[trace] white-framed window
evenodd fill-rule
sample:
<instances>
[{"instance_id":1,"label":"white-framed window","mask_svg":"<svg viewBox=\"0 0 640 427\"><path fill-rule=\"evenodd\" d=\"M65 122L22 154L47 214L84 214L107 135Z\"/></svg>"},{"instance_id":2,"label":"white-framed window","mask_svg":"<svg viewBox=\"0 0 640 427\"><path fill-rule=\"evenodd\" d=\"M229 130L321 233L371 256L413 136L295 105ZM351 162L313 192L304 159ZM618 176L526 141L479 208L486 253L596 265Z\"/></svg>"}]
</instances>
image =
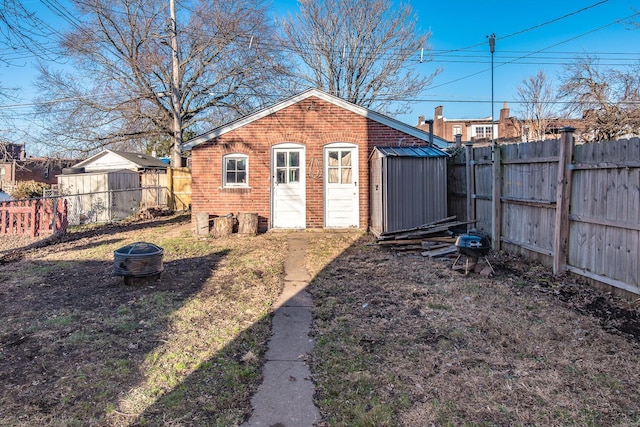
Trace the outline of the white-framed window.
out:
<instances>
[{"instance_id":1,"label":"white-framed window","mask_svg":"<svg viewBox=\"0 0 640 427\"><path fill-rule=\"evenodd\" d=\"M299 183L301 178L300 173L301 168L300 161L300 152L296 151L278 151L276 154L276 182L279 184Z\"/></svg>"},{"instance_id":2,"label":"white-framed window","mask_svg":"<svg viewBox=\"0 0 640 427\"><path fill-rule=\"evenodd\" d=\"M248 155L234 153L223 156L223 187L248 187L248 176L249 172L248 167Z\"/></svg>"},{"instance_id":3,"label":"white-framed window","mask_svg":"<svg viewBox=\"0 0 640 427\"><path fill-rule=\"evenodd\" d=\"M475 134L476 138L480 139L483 138L491 138L492 136L492 126L478 126L476 127L475 128Z\"/></svg>"},{"instance_id":4,"label":"white-framed window","mask_svg":"<svg viewBox=\"0 0 640 427\"><path fill-rule=\"evenodd\" d=\"M493 130L493 126L486 126L485 129L485 134L487 138L492 138Z\"/></svg>"},{"instance_id":5,"label":"white-framed window","mask_svg":"<svg viewBox=\"0 0 640 427\"><path fill-rule=\"evenodd\" d=\"M335 184L350 184L353 182L352 167L352 153L353 149L349 148L344 150L334 149L327 151L327 165L328 183Z\"/></svg>"},{"instance_id":6,"label":"white-framed window","mask_svg":"<svg viewBox=\"0 0 640 427\"><path fill-rule=\"evenodd\" d=\"M452 128L452 134L453 136L458 135L462 135L462 126L460 125L454 125Z\"/></svg>"}]
</instances>

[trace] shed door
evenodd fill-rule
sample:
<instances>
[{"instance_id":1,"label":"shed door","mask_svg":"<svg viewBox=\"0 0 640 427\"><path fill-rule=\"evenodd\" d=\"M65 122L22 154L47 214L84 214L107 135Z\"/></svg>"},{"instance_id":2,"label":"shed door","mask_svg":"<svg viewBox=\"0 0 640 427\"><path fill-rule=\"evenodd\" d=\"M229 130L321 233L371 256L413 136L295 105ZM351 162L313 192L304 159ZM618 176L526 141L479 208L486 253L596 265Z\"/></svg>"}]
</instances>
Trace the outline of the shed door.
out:
<instances>
[{"instance_id":1,"label":"shed door","mask_svg":"<svg viewBox=\"0 0 640 427\"><path fill-rule=\"evenodd\" d=\"M297 147L282 146L273 149L272 168L272 227L277 228L306 228L306 211L304 157L304 147Z\"/></svg>"},{"instance_id":2,"label":"shed door","mask_svg":"<svg viewBox=\"0 0 640 427\"><path fill-rule=\"evenodd\" d=\"M358 177L358 150L356 146L332 144L324 149L325 181L325 227L334 228L359 227L359 200Z\"/></svg>"}]
</instances>

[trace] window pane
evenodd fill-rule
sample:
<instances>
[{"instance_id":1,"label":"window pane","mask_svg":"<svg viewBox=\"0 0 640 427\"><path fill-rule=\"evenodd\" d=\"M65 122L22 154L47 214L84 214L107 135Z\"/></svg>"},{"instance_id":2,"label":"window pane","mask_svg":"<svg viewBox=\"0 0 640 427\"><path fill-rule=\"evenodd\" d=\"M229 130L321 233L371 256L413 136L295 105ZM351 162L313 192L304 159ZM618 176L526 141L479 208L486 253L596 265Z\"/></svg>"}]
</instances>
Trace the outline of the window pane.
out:
<instances>
[{"instance_id":1,"label":"window pane","mask_svg":"<svg viewBox=\"0 0 640 427\"><path fill-rule=\"evenodd\" d=\"M332 167L328 168L328 182L331 183L339 183L339 169L337 168L330 168Z\"/></svg>"},{"instance_id":2,"label":"window pane","mask_svg":"<svg viewBox=\"0 0 640 427\"><path fill-rule=\"evenodd\" d=\"M246 172L241 171L236 173L236 183L246 183Z\"/></svg>"},{"instance_id":3,"label":"window pane","mask_svg":"<svg viewBox=\"0 0 640 427\"><path fill-rule=\"evenodd\" d=\"M299 168L291 168L289 174L290 178L289 182L299 182Z\"/></svg>"},{"instance_id":4,"label":"window pane","mask_svg":"<svg viewBox=\"0 0 640 427\"><path fill-rule=\"evenodd\" d=\"M227 171L235 170L236 168L236 160L234 159L227 159L226 166Z\"/></svg>"},{"instance_id":5,"label":"window pane","mask_svg":"<svg viewBox=\"0 0 640 427\"><path fill-rule=\"evenodd\" d=\"M336 151L329 151L328 154L328 164L331 168L331 166L336 166L339 164L338 161L338 154L340 154Z\"/></svg>"},{"instance_id":6,"label":"window pane","mask_svg":"<svg viewBox=\"0 0 640 427\"><path fill-rule=\"evenodd\" d=\"M351 164L351 152L349 151L347 152L341 152L341 165L344 166L350 166Z\"/></svg>"},{"instance_id":7,"label":"window pane","mask_svg":"<svg viewBox=\"0 0 640 427\"><path fill-rule=\"evenodd\" d=\"M282 167L286 166L285 157L286 159L285 154L287 153L282 152L278 152L276 155L276 166L278 167Z\"/></svg>"},{"instance_id":8,"label":"window pane","mask_svg":"<svg viewBox=\"0 0 640 427\"><path fill-rule=\"evenodd\" d=\"M299 159L299 153L297 152L290 152L289 154L290 158L289 165L292 167L298 167L300 166Z\"/></svg>"},{"instance_id":9,"label":"window pane","mask_svg":"<svg viewBox=\"0 0 640 427\"><path fill-rule=\"evenodd\" d=\"M236 163L236 169L240 171L246 171L246 159L238 159Z\"/></svg>"},{"instance_id":10,"label":"window pane","mask_svg":"<svg viewBox=\"0 0 640 427\"><path fill-rule=\"evenodd\" d=\"M352 183L352 169L350 168L343 168L342 171L342 179L341 183L345 184L349 184Z\"/></svg>"},{"instance_id":11,"label":"window pane","mask_svg":"<svg viewBox=\"0 0 640 427\"><path fill-rule=\"evenodd\" d=\"M286 183L286 169L278 168L276 174L276 179L278 184L285 183Z\"/></svg>"},{"instance_id":12,"label":"window pane","mask_svg":"<svg viewBox=\"0 0 640 427\"><path fill-rule=\"evenodd\" d=\"M226 175L226 180L227 184L233 184L237 183L236 180L236 176L235 172L230 172L228 171Z\"/></svg>"}]
</instances>

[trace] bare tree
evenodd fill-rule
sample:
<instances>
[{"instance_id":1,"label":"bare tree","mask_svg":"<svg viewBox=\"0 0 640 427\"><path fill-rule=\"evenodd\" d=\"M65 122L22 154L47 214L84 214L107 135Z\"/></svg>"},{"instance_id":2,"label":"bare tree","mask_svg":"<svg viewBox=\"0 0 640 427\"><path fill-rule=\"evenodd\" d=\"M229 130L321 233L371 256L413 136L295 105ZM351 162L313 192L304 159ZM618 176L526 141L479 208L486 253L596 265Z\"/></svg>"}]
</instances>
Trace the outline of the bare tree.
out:
<instances>
[{"instance_id":1,"label":"bare tree","mask_svg":"<svg viewBox=\"0 0 640 427\"><path fill-rule=\"evenodd\" d=\"M105 147L142 149L164 141L173 134L173 105L171 99L171 48L169 40L167 2L160 0L73 0L80 18L64 36L62 46L72 65L72 69L54 70L42 65L39 86L43 95L41 101L46 144L72 152L90 153ZM179 86L182 129L194 133L236 117L263 104L267 95L277 93L280 81L281 59L278 52L270 48L273 30L268 21L266 7L253 0L196 0L181 8L178 15L179 65Z\"/></svg>"},{"instance_id":2,"label":"bare tree","mask_svg":"<svg viewBox=\"0 0 640 427\"><path fill-rule=\"evenodd\" d=\"M548 79L544 71L540 69L536 74L522 81L522 85L517 87L517 97L520 102L520 106L519 111L522 117L524 133L524 126L528 127L529 131L528 135L534 140L544 140L550 120L555 115L554 106L555 96L552 81Z\"/></svg>"},{"instance_id":3,"label":"bare tree","mask_svg":"<svg viewBox=\"0 0 640 427\"><path fill-rule=\"evenodd\" d=\"M415 97L428 87L439 70L435 70L429 75L418 73L415 68L429 53L428 39L430 33L416 34L417 21L410 6L394 4L389 0L300 0L300 13L287 18L282 24L286 41L300 61L295 74L300 84L321 89L361 106L387 109L393 101L406 101Z\"/></svg>"},{"instance_id":4,"label":"bare tree","mask_svg":"<svg viewBox=\"0 0 640 427\"><path fill-rule=\"evenodd\" d=\"M11 64L18 61L22 61L25 57L35 56L49 60L54 60L57 56L57 48L52 41L56 36L56 31L34 13L26 8L21 0L0 0L0 63Z\"/></svg>"},{"instance_id":5,"label":"bare tree","mask_svg":"<svg viewBox=\"0 0 640 427\"><path fill-rule=\"evenodd\" d=\"M603 141L614 140L627 135L640 133L640 66L635 66L624 70L599 67L597 58L590 56L585 56L577 59L575 63L566 66L562 85L560 89L561 96L568 101L567 111L572 114L581 114L585 123L585 129L583 137L588 141Z\"/></svg>"}]
</instances>

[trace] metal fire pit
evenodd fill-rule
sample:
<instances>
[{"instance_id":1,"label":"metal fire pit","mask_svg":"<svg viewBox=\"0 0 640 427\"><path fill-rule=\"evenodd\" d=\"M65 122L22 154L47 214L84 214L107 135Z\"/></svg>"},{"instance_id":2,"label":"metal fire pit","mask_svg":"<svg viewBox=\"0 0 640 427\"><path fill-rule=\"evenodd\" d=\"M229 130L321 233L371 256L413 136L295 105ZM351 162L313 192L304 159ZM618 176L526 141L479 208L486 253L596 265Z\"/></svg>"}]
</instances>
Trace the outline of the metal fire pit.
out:
<instances>
[{"instance_id":1,"label":"metal fire pit","mask_svg":"<svg viewBox=\"0 0 640 427\"><path fill-rule=\"evenodd\" d=\"M160 274L163 270L163 249L160 247L151 243L143 242L137 242L118 249L114 251L114 257L113 276L123 276L126 284L131 284L135 278L147 278L156 279L160 277Z\"/></svg>"},{"instance_id":2,"label":"metal fire pit","mask_svg":"<svg viewBox=\"0 0 640 427\"><path fill-rule=\"evenodd\" d=\"M465 267L465 274L468 274L469 268L469 257L477 261L477 259L483 257L494 274L495 274L495 271L487 258L487 255L491 249L491 245L488 237L483 235L475 234L462 234L456 240L455 245L458 252L458 256L454 262L452 268L455 267L459 259L464 255L467 257Z\"/></svg>"}]
</instances>

